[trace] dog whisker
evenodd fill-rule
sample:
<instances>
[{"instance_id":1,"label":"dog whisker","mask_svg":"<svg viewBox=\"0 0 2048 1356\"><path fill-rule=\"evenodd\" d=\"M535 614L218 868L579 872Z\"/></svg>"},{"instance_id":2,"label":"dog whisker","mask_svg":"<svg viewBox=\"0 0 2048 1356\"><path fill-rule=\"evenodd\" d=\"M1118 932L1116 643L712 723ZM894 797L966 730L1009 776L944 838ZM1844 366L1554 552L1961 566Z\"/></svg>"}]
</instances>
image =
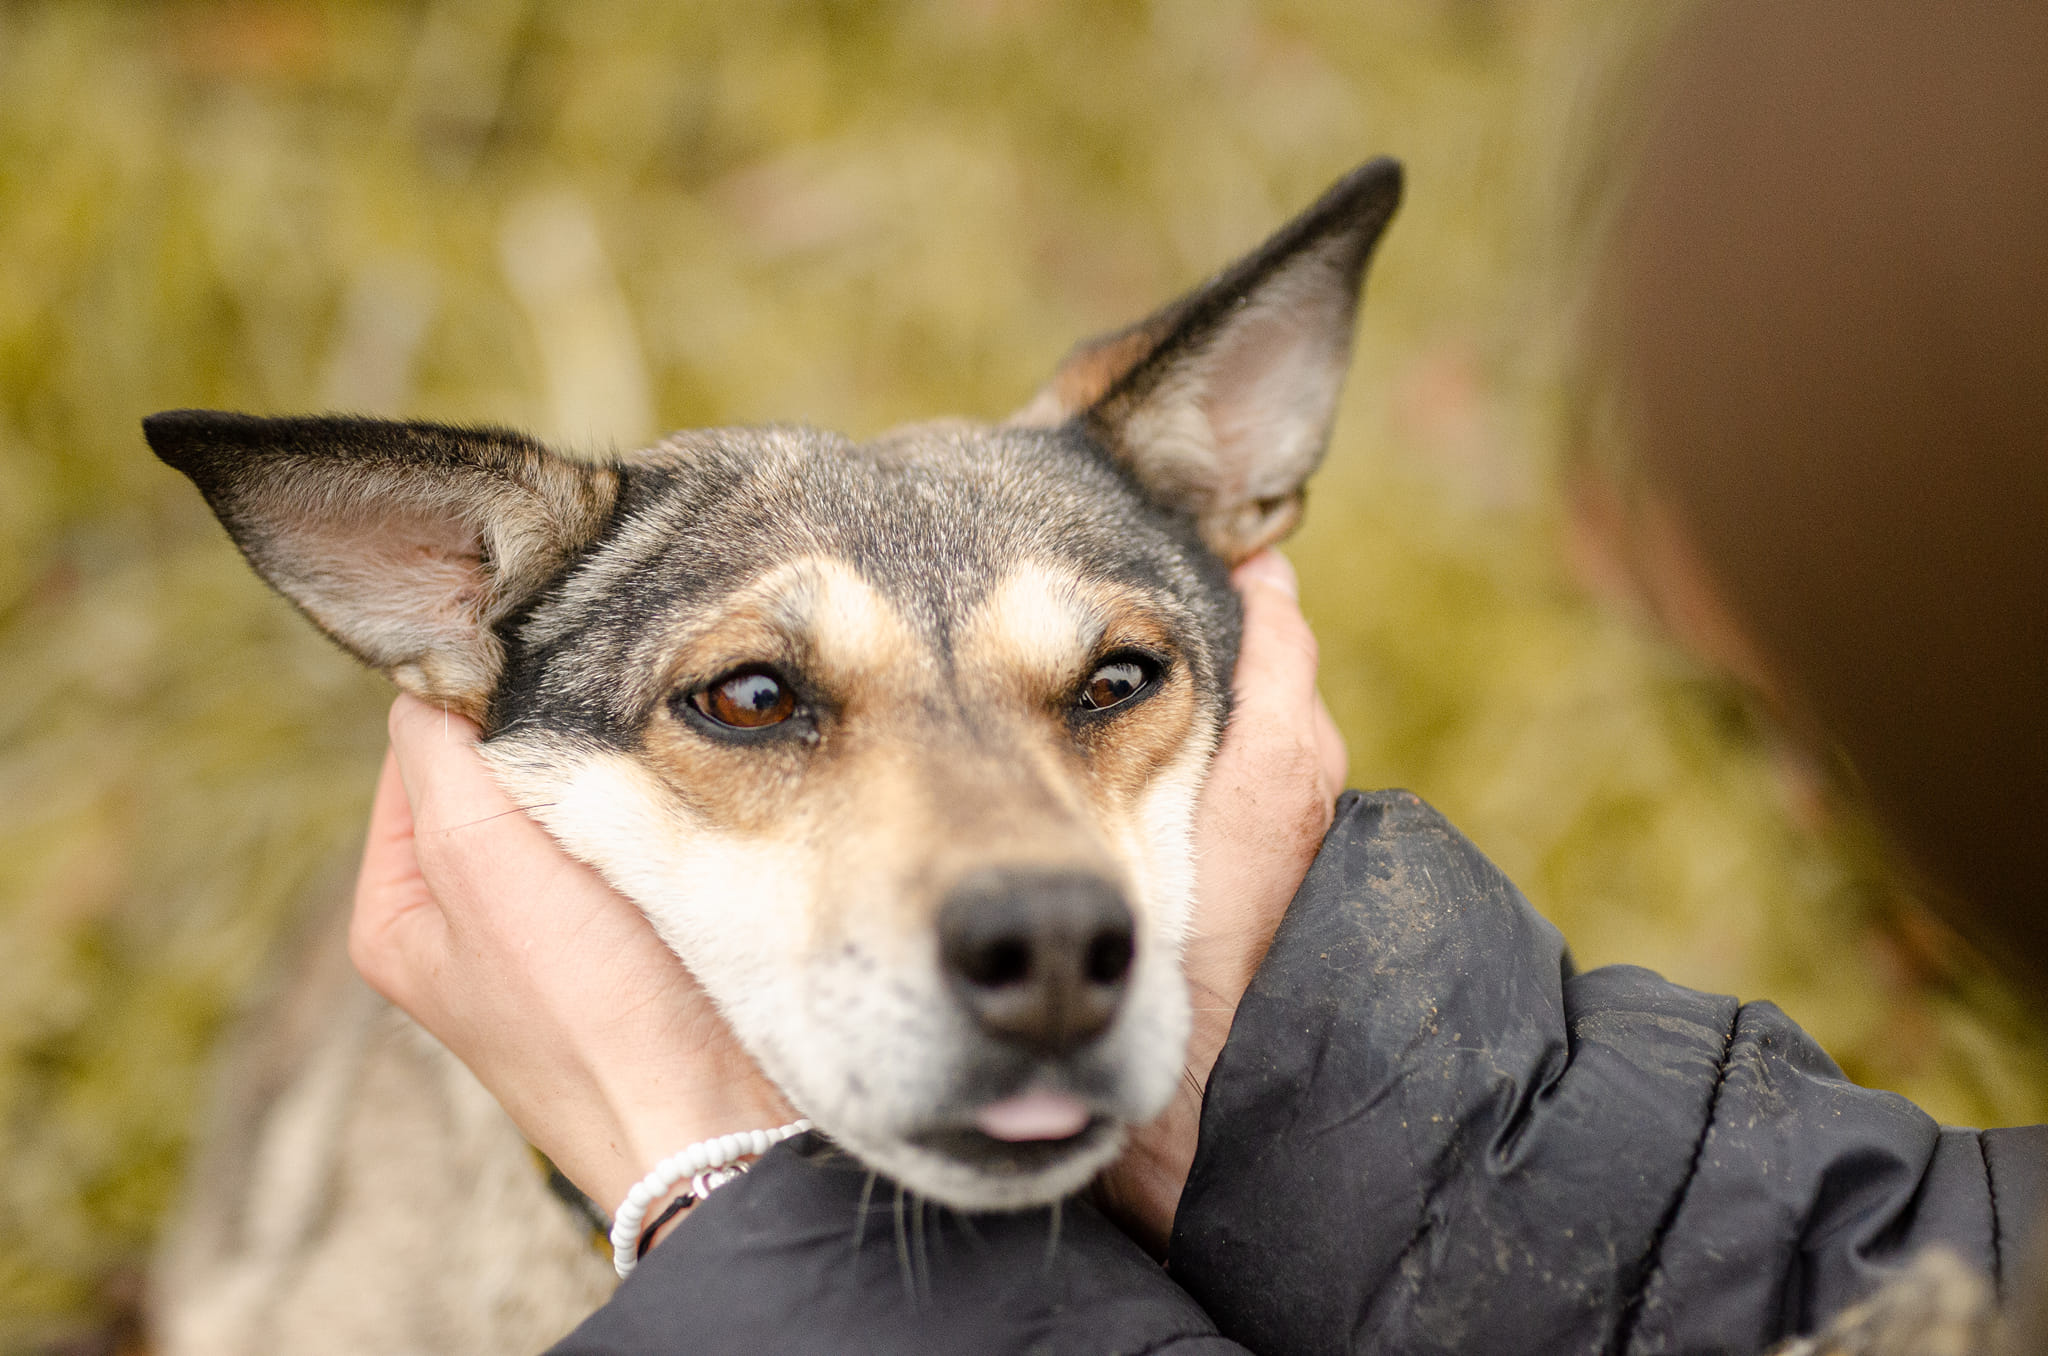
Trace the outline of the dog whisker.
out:
<instances>
[{"instance_id":1,"label":"dog whisker","mask_svg":"<svg viewBox=\"0 0 2048 1356\"><path fill-rule=\"evenodd\" d=\"M856 1221L852 1244L853 1251L857 1258L863 1244L868 1214L871 1206L872 1196L879 1177L878 1172L870 1171L866 1174L857 1209Z\"/></svg>"},{"instance_id":2,"label":"dog whisker","mask_svg":"<svg viewBox=\"0 0 2048 1356\"><path fill-rule=\"evenodd\" d=\"M905 1213L904 1189L900 1183L895 1185L893 1209L894 1240L900 1275L903 1282L906 1296L914 1310L918 1305L918 1295L915 1277L910 1258Z\"/></svg>"},{"instance_id":3,"label":"dog whisker","mask_svg":"<svg viewBox=\"0 0 2048 1356\"><path fill-rule=\"evenodd\" d=\"M1047 1245L1043 1261L1044 1269L1050 1270L1056 1254L1061 1234L1063 1200L1057 1198L1049 1207L1050 1220Z\"/></svg>"},{"instance_id":4,"label":"dog whisker","mask_svg":"<svg viewBox=\"0 0 2048 1356\"><path fill-rule=\"evenodd\" d=\"M914 1307L918 1293L931 1294L929 1255L925 1227L925 1213L927 1202L913 1193L911 1203L911 1234L913 1269L913 1285Z\"/></svg>"},{"instance_id":5,"label":"dog whisker","mask_svg":"<svg viewBox=\"0 0 2048 1356\"><path fill-rule=\"evenodd\" d=\"M506 810L474 820L430 831L442 834L452 834L469 828L478 827L509 815L551 807L555 802L538 802L540 803L516 805Z\"/></svg>"}]
</instances>

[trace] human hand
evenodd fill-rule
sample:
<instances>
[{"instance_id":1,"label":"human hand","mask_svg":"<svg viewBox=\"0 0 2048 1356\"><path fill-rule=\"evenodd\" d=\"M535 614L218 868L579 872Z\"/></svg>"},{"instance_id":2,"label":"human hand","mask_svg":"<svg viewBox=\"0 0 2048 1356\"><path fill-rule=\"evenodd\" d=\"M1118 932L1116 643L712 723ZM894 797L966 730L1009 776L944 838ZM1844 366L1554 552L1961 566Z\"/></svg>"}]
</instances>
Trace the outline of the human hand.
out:
<instances>
[{"instance_id":1,"label":"human hand","mask_svg":"<svg viewBox=\"0 0 2048 1356\"><path fill-rule=\"evenodd\" d=\"M471 1069L533 1143L593 1200L610 1210L655 1163L689 1143L727 1132L776 1126L794 1118L788 1104L740 1047L707 996L632 904L573 859L499 790L478 754L474 724L402 695L390 711L391 746L376 793L351 924L350 955L368 982L427 1029Z\"/></svg>"},{"instance_id":2,"label":"human hand","mask_svg":"<svg viewBox=\"0 0 2048 1356\"><path fill-rule=\"evenodd\" d=\"M1234 708L1198 808L1195 830L1197 873L1195 910L1184 962L1194 1010L1185 1077L1166 1113L1134 1134L1128 1151L1097 1185L1098 1199L1140 1243L1164 1256L1174 1215L1194 1157L1203 1091L1241 999L1332 820L1334 802L1345 783L1348 759L1344 741L1316 688L1317 644L1297 605L1294 571L1279 552L1266 549L1244 562L1232 574L1244 608L1244 634L1234 678Z\"/></svg>"}]
</instances>

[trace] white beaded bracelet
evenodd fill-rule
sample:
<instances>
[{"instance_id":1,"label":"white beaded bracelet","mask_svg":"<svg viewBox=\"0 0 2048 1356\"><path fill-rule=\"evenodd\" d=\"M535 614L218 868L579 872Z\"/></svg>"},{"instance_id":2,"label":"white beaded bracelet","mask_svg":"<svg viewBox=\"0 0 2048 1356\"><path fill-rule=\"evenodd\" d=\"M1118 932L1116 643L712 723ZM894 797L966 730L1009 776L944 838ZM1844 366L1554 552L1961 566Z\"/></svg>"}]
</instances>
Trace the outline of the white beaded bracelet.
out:
<instances>
[{"instance_id":1,"label":"white beaded bracelet","mask_svg":"<svg viewBox=\"0 0 2048 1356\"><path fill-rule=\"evenodd\" d=\"M737 1132L694 1143L656 1165L629 1193L615 1214L610 1238L614 1251L614 1268L622 1279L630 1275L637 1265L641 1228L648 1206L686 1178L692 1180L689 1192L700 1201L712 1190L748 1168L741 1160L758 1156L774 1145L812 1129L812 1121L803 1119L772 1129Z\"/></svg>"}]
</instances>

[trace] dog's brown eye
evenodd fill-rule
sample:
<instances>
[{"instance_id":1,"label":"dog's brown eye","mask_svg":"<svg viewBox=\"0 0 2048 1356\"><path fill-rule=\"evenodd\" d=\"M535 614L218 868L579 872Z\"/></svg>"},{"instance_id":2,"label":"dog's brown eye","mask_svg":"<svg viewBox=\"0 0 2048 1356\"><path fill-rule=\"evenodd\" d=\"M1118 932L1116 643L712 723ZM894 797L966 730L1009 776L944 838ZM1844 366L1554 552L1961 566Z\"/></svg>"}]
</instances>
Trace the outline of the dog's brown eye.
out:
<instances>
[{"instance_id":1,"label":"dog's brown eye","mask_svg":"<svg viewBox=\"0 0 2048 1356\"><path fill-rule=\"evenodd\" d=\"M759 670L748 670L733 674L694 694L692 701L703 715L721 724L742 729L754 729L778 724L790 718L796 707L795 695L788 685L771 673Z\"/></svg>"},{"instance_id":2,"label":"dog's brown eye","mask_svg":"<svg viewBox=\"0 0 2048 1356\"><path fill-rule=\"evenodd\" d=\"M1080 704L1088 710L1106 710L1130 700L1148 685L1153 675L1145 663L1135 658L1118 658L1102 665L1093 673L1081 691Z\"/></svg>"}]
</instances>

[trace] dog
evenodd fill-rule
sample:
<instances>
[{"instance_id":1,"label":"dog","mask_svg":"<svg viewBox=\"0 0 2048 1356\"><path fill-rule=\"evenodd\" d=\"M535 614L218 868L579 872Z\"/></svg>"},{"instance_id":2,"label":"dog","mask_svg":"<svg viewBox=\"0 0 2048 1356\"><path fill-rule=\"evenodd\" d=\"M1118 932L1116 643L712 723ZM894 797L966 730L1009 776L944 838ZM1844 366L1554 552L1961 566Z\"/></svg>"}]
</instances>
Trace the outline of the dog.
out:
<instances>
[{"instance_id":1,"label":"dog","mask_svg":"<svg viewBox=\"0 0 2048 1356\"><path fill-rule=\"evenodd\" d=\"M517 432L332 416L270 418L186 409L144 420L149 447L192 480L256 571L344 648L409 692L478 721L493 774L564 846L636 903L699 980L764 1070L837 1146L919 1195L962 1209L1017 1209L1082 1189L1169 1100L1181 1072L1190 1005L1177 960L1192 910L1191 820L1227 715L1240 620L1227 569L1292 530L1326 444L1349 358L1365 268L1401 196L1399 165L1378 159L1348 174L1262 246L1148 319L1078 347L1019 413L998 425L952 420L901 427L864 444L806 427L685 431L634 454L572 460ZM243 1350L235 1301L265 1289L234 1266L252 1248L234 1210L199 1207L207 1223L157 1291L192 1350ZM331 1222L305 1236L307 1255L338 1255ZM264 1161L260 1124L234 1161Z\"/></svg>"}]
</instances>

